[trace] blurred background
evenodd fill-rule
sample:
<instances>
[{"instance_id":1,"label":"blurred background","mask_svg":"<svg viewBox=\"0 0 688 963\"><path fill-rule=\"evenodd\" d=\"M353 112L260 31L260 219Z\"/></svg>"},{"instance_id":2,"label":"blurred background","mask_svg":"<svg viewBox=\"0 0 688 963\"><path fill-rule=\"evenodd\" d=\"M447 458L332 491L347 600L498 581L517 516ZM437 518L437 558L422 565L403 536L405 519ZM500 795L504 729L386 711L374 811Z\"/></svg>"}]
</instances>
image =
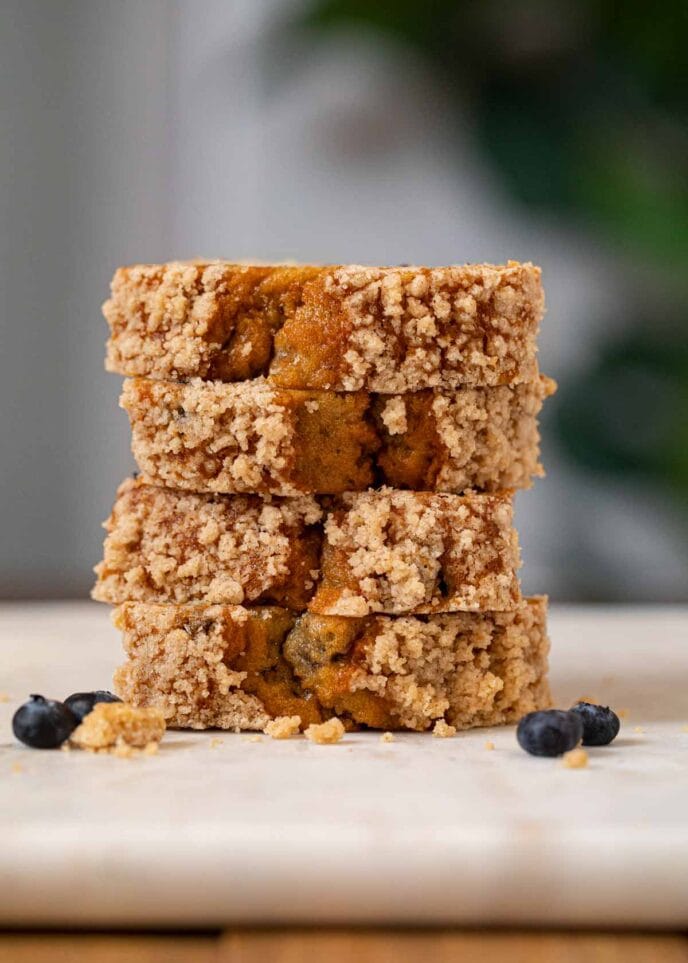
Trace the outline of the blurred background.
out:
<instances>
[{"instance_id":1,"label":"blurred background","mask_svg":"<svg viewBox=\"0 0 688 963\"><path fill-rule=\"evenodd\" d=\"M111 275L118 264L198 256L373 263L532 260L542 265L549 306L541 337L541 366L561 384L543 419L547 480L518 498L526 590L548 592L557 600L687 600L688 596L688 141L685 44L688 4L578 0L424 0L174 0L0 0L0 227L0 597L85 596L116 484L131 469L126 418L117 406L120 382L102 371L106 327L99 313Z\"/></svg>"}]
</instances>

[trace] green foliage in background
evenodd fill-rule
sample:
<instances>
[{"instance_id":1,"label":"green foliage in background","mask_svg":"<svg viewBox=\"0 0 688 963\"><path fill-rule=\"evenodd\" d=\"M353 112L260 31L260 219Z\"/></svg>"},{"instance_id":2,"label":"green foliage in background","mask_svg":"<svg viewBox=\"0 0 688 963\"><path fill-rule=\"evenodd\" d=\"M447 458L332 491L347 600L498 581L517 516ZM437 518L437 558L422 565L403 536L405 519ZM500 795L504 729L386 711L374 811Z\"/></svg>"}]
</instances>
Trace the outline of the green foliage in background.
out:
<instances>
[{"instance_id":1,"label":"green foliage in background","mask_svg":"<svg viewBox=\"0 0 688 963\"><path fill-rule=\"evenodd\" d=\"M636 0L515 0L510 4L488 0L316 0L309 7L303 24L320 31L343 25L359 25L413 49L447 92L472 110L476 132L487 155L514 196L531 210L554 213L592 230L645 269L644 299L662 318L640 315L618 342L602 347L597 367L572 384L562 386L557 424L569 451L582 465L617 473L634 472L669 484L677 493L688 494L688 57L688 4L683 0L662 0L653 4Z\"/></svg>"},{"instance_id":2,"label":"green foliage in background","mask_svg":"<svg viewBox=\"0 0 688 963\"><path fill-rule=\"evenodd\" d=\"M306 23L320 28L351 22L377 29L415 49L447 89L473 105L478 134L516 196L531 206L558 209L593 218L620 242L634 244L646 256L684 266L688 259L688 160L686 46L688 34L688 4L684 2L594 2L590 0L516 0L508 4L491 0L320 0L312 5Z\"/></svg>"},{"instance_id":3,"label":"green foliage in background","mask_svg":"<svg viewBox=\"0 0 688 963\"><path fill-rule=\"evenodd\" d=\"M660 478L681 498L688 490L688 344L657 341L651 337L652 333L635 330L621 342L611 344L604 348L596 365L570 385L563 387L563 401L558 408L558 427L568 449L579 462L595 470L628 476Z\"/></svg>"}]
</instances>

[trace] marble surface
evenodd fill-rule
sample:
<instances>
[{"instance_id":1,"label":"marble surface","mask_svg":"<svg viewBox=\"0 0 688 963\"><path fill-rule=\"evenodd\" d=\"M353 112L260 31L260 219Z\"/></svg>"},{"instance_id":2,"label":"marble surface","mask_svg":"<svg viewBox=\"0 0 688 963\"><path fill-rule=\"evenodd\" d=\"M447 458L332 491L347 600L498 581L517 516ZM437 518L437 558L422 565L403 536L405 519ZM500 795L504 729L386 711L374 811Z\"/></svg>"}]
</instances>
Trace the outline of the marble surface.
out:
<instances>
[{"instance_id":1,"label":"marble surface","mask_svg":"<svg viewBox=\"0 0 688 963\"><path fill-rule=\"evenodd\" d=\"M443 741L408 733L385 745L375 733L348 734L338 746L315 746L298 737L285 743L233 734L168 732L158 756L126 760L74 752L38 752L17 745L9 728L13 711L30 691L61 698L75 690L106 687L121 653L106 609L89 602L0 605L0 925L189 926L293 922L684 926L688 923L688 608L554 608L551 615L553 689L560 706L585 696L627 711L615 745L591 751L587 769L567 770L557 761L530 758L516 746L513 728L473 731Z\"/></svg>"}]
</instances>

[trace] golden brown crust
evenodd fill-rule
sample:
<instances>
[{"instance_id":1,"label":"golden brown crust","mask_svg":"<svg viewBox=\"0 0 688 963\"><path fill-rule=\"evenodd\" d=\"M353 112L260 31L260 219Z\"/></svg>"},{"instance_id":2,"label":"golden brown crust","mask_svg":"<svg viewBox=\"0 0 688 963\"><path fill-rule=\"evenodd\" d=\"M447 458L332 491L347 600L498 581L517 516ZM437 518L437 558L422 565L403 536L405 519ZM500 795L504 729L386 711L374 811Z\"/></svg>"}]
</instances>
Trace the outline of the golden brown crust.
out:
<instances>
[{"instance_id":1,"label":"golden brown crust","mask_svg":"<svg viewBox=\"0 0 688 963\"><path fill-rule=\"evenodd\" d=\"M298 714L303 728L337 715L348 725L364 725L385 729L430 729L439 718L458 728L515 722L523 713L548 706L546 599L526 599L516 611L507 613L467 613L421 617L370 616L358 619L310 615L297 616L280 609L248 609L232 606L122 604L115 612L115 625L122 630L128 660L115 677L117 692L133 704L160 708L169 726L196 728L264 729L271 718Z\"/></svg>"},{"instance_id":2,"label":"golden brown crust","mask_svg":"<svg viewBox=\"0 0 688 963\"><path fill-rule=\"evenodd\" d=\"M136 379L125 382L121 403L131 418L133 454L147 482L187 490L232 493L252 492L284 495L361 491L376 483L419 490L459 492L469 489L489 491L530 486L533 477L541 476L537 416L544 399L555 389L552 380L541 377L527 384L489 388L463 388L449 395L431 391L395 396L277 389L263 379L234 385L197 381L185 384Z\"/></svg>"},{"instance_id":3,"label":"golden brown crust","mask_svg":"<svg viewBox=\"0 0 688 963\"><path fill-rule=\"evenodd\" d=\"M544 306L539 268L526 264L406 267L243 265L214 261L120 267L113 279L110 298L102 308L111 330L105 367L120 374L171 380L196 378L236 381L267 375L281 387L395 393L431 388L450 389L462 384L488 385L515 384L532 380L536 375L536 337Z\"/></svg>"},{"instance_id":4,"label":"golden brown crust","mask_svg":"<svg viewBox=\"0 0 688 963\"><path fill-rule=\"evenodd\" d=\"M276 603L301 612L306 606L320 614L362 616L373 612L416 613L513 609L520 601L517 572L520 562L510 494L464 496L382 490L322 499L322 507L312 495L289 499L193 494L150 486L129 478L120 487L107 527L103 561L96 568L98 579L92 596L98 600L116 604L126 601L223 603L230 604Z\"/></svg>"}]
</instances>

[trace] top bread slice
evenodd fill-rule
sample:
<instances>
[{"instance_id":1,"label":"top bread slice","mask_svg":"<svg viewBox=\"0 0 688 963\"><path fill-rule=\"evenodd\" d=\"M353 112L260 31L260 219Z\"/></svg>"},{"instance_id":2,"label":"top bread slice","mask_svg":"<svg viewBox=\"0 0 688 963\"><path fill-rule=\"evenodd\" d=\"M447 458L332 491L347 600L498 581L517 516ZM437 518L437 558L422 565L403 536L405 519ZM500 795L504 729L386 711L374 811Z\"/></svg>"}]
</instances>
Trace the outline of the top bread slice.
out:
<instances>
[{"instance_id":1,"label":"top bread slice","mask_svg":"<svg viewBox=\"0 0 688 963\"><path fill-rule=\"evenodd\" d=\"M490 386L526 383L537 377L536 339L544 305L539 268L529 264L404 267L250 265L219 261L199 261L125 267L116 270L103 312L110 326L106 368L118 374L174 381L195 378L231 382L266 376L278 387L387 393L411 392L428 388L452 389L460 385Z\"/></svg>"}]
</instances>

